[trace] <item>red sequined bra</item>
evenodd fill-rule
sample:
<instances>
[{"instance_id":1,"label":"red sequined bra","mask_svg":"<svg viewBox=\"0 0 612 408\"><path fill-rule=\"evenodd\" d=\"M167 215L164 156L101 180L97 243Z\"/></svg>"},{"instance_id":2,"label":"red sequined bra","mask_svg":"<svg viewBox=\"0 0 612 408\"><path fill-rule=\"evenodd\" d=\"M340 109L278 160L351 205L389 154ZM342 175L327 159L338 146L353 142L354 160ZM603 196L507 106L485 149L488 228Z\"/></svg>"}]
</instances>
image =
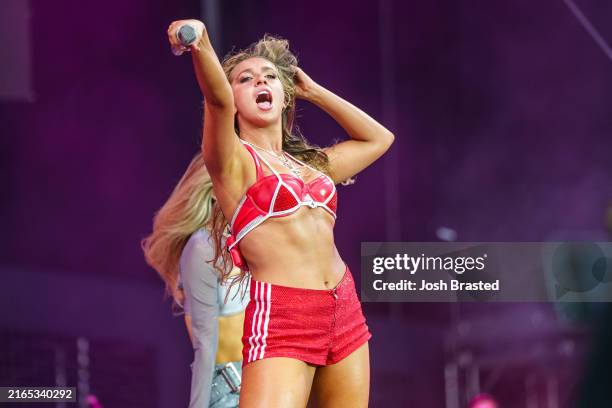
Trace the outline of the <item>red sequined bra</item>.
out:
<instances>
[{"instance_id":1,"label":"red sequined bra","mask_svg":"<svg viewBox=\"0 0 612 408\"><path fill-rule=\"evenodd\" d=\"M230 223L230 237L226 240L227 249L231 254L234 265L248 271L248 267L237 245L248 233L268 219L274 217L281 217L293 214L303 206L314 208L322 208L335 219L337 204L337 193L335 185L332 179L323 173L309 182L305 182L300 178L291 174L279 173L247 142L242 141L254 160L256 169L256 181L248 189L236 208ZM292 160L320 174L320 172L288 154L289 153L282 152ZM261 161L274 173L264 176Z\"/></svg>"}]
</instances>

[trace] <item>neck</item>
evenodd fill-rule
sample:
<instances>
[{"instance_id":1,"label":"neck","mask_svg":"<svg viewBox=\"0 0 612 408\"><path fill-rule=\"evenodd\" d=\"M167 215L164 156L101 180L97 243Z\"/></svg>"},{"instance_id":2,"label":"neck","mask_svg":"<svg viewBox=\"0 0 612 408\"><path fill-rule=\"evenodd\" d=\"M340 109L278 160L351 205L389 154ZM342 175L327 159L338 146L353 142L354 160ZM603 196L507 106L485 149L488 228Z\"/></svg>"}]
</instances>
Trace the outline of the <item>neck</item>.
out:
<instances>
[{"instance_id":1,"label":"neck","mask_svg":"<svg viewBox=\"0 0 612 408\"><path fill-rule=\"evenodd\" d=\"M282 152L282 130L280 122L279 123L263 128L240 124L240 137L244 140L266 150L274 152Z\"/></svg>"}]
</instances>

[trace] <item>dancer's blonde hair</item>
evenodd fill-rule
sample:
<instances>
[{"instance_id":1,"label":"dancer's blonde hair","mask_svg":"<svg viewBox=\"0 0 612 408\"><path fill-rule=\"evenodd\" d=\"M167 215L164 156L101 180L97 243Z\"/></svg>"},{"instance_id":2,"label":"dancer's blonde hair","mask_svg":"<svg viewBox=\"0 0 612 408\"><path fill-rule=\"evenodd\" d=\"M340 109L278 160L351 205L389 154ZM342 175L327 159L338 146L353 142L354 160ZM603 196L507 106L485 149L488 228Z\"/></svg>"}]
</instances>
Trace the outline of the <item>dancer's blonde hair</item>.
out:
<instances>
[{"instance_id":1,"label":"dancer's blonde hair","mask_svg":"<svg viewBox=\"0 0 612 408\"><path fill-rule=\"evenodd\" d=\"M172 296L174 303L182 308L184 298L183 290L178 286L179 276L179 261L185 245L192 234L202 227L210 230L214 204L213 192L211 179L203 161L202 154L198 152L192 160L186 171L163 206L159 209L154 218L152 234L142 240L141 244L147 263L156 270L165 283L167 295Z\"/></svg>"}]
</instances>

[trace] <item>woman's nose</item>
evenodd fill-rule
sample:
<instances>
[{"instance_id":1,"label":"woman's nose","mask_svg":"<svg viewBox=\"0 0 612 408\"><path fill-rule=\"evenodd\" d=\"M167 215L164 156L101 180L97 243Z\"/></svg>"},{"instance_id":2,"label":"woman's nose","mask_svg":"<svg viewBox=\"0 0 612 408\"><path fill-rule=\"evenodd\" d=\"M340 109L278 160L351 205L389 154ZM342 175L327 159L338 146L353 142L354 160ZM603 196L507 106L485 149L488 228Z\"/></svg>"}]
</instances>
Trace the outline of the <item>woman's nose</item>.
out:
<instances>
[{"instance_id":1,"label":"woman's nose","mask_svg":"<svg viewBox=\"0 0 612 408\"><path fill-rule=\"evenodd\" d=\"M257 79L256 84L257 85L263 84L267 84L266 78L265 77L261 77Z\"/></svg>"}]
</instances>

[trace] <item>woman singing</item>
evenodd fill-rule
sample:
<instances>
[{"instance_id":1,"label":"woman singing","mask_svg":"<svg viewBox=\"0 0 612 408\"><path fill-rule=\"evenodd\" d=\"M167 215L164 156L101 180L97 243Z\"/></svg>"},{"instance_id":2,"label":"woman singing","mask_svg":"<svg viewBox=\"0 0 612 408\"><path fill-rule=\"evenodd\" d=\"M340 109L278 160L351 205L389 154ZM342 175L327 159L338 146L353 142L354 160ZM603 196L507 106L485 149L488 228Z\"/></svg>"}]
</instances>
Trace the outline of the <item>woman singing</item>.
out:
<instances>
[{"instance_id":1,"label":"woman singing","mask_svg":"<svg viewBox=\"0 0 612 408\"><path fill-rule=\"evenodd\" d=\"M335 184L349 179L380 157L392 144L394 135L365 113L315 82L298 67L296 57L289 51L287 41L267 36L244 51L232 54L220 63L212 47L203 24L196 20L173 21L168 30L169 42L174 49L182 50L176 34L185 23L196 29L197 38L190 46L196 76L205 100L204 110L203 153L221 213L213 226L217 256L221 256L221 235L227 224L231 233L227 247L235 263L251 274L250 300L245 313L243 344L243 378L240 407L304 407L312 391L312 400L319 406L342 407L367 407L369 392L369 364L368 341L371 336L362 313L351 274L336 249L333 231L336 215L337 194ZM311 145L292 129L296 98L311 102L332 116L351 138L322 150Z\"/></svg>"},{"instance_id":2,"label":"woman singing","mask_svg":"<svg viewBox=\"0 0 612 408\"><path fill-rule=\"evenodd\" d=\"M155 216L153 231L142 243L147 263L155 269L166 283L166 289L173 298L175 305L185 309L185 321L194 350L191 387L190 408L234 408L238 406L239 397L242 348L241 342L244 312L248 297L237 291L238 286L230 289L229 282L221 282L221 275L210 262L214 257L213 241L210 236L214 200L212 196L212 184L200 152L198 152L167 201Z\"/></svg>"}]
</instances>

